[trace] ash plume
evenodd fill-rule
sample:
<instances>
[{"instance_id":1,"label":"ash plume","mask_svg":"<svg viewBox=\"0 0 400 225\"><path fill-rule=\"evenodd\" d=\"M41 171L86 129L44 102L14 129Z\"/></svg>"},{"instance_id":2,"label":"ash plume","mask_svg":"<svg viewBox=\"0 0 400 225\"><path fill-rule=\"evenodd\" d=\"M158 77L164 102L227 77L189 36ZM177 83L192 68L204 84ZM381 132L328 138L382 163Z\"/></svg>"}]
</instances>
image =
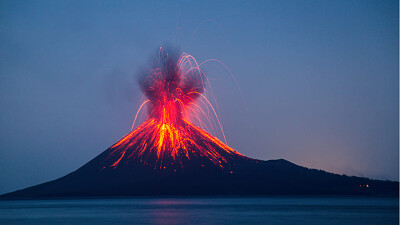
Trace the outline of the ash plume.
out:
<instances>
[{"instance_id":1,"label":"ash plume","mask_svg":"<svg viewBox=\"0 0 400 225\"><path fill-rule=\"evenodd\" d=\"M166 108L174 112L174 117L180 117L186 105L196 100L205 90L204 73L199 67L194 59L192 61L192 56L181 52L178 48L165 47L167 48L160 47L157 52L149 68L144 72L139 80L139 84L142 91L150 102L149 112L149 116L159 118L162 111Z\"/></svg>"}]
</instances>

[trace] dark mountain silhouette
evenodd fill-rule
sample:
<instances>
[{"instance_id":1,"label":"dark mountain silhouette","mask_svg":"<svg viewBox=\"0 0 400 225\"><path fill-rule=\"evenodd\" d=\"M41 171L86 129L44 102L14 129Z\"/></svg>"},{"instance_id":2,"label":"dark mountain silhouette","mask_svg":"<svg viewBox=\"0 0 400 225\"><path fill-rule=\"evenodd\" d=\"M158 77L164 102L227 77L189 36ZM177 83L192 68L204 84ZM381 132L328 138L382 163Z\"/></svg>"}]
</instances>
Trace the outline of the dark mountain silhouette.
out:
<instances>
[{"instance_id":1,"label":"dark mountain silhouette","mask_svg":"<svg viewBox=\"0 0 400 225\"><path fill-rule=\"evenodd\" d=\"M192 139L176 150L175 154L168 154L157 156L156 139L147 140L139 134L150 127L152 121L148 121L122 139L114 145L77 170L61 178L21 190L2 195L3 198L72 197L105 196L174 196L197 195L375 195L398 196L399 182L373 180L359 177L352 177L330 173L324 171L302 167L282 159L265 161L252 159L244 156L225 145L217 139L191 124L185 124L184 129L192 134ZM144 140L151 144L143 149Z\"/></svg>"}]
</instances>

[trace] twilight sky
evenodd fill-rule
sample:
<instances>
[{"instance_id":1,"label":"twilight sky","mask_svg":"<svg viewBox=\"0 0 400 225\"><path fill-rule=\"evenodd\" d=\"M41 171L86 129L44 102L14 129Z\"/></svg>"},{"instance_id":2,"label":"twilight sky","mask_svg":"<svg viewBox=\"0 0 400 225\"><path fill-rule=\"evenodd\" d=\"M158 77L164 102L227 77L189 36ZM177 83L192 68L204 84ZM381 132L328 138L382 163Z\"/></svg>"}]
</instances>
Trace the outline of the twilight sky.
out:
<instances>
[{"instance_id":1,"label":"twilight sky","mask_svg":"<svg viewBox=\"0 0 400 225\"><path fill-rule=\"evenodd\" d=\"M237 79L241 92L237 88L231 76L224 67L216 63L209 63L204 67L211 81L228 144L242 154L264 160L282 158L303 166L325 170L336 173L382 179L398 180L399 173L398 90L399 42L398 1L351 1L347 0L327 1L244 1L73 1L0 1L0 194L57 178L75 170L99 154L129 132L141 95L137 82L137 74L157 48L164 43L171 43L192 55L200 62L211 58L220 60L226 64Z\"/></svg>"}]
</instances>

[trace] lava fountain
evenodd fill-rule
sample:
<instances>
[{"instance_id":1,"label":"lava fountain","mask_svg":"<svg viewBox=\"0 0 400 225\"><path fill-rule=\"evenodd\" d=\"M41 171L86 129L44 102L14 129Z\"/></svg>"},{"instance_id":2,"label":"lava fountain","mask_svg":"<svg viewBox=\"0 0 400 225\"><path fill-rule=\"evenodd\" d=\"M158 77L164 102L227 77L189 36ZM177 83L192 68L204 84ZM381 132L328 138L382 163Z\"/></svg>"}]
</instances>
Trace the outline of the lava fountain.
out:
<instances>
[{"instance_id":1,"label":"lava fountain","mask_svg":"<svg viewBox=\"0 0 400 225\"><path fill-rule=\"evenodd\" d=\"M160 48L156 61L139 82L142 91L147 99L143 101L136 114L132 128L133 128L139 113L146 106L148 110L147 120L111 147L107 162L112 162L107 167L116 168L120 165L139 160L144 165L151 166L155 169L166 170L171 169L175 170L184 167L185 162L198 162L203 166L211 163L224 169L229 167L229 158L245 157L203 129L208 128L212 130L219 129L226 142L222 127L214 108L206 96L205 91L205 83L209 84L209 81L193 56L185 53L180 54L174 51L170 51ZM199 126L192 125L195 121Z\"/></svg>"}]
</instances>

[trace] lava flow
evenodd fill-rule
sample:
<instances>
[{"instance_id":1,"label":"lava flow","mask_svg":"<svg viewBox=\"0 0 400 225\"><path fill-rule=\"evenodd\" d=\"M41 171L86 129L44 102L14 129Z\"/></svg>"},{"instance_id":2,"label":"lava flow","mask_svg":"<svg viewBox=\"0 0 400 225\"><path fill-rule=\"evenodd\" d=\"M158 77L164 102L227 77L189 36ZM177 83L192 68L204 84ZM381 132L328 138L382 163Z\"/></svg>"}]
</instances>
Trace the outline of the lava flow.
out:
<instances>
[{"instance_id":1,"label":"lava flow","mask_svg":"<svg viewBox=\"0 0 400 225\"><path fill-rule=\"evenodd\" d=\"M210 83L193 56L185 53L180 54L160 48L156 62L140 82L141 88L147 99L141 105L135 117L133 127L142 108L147 107L148 113L146 121L115 144L110 148L111 152L108 157L109 167L116 168L122 164L128 163L132 160L139 161L144 165L148 165L160 169L183 167L182 162L194 159L209 162L222 168L226 167L231 157L245 157L214 137L201 128L213 131L219 130L220 134L225 138L219 119L205 92L205 83ZM197 122L198 126L192 125Z\"/></svg>"}]
</instances>

